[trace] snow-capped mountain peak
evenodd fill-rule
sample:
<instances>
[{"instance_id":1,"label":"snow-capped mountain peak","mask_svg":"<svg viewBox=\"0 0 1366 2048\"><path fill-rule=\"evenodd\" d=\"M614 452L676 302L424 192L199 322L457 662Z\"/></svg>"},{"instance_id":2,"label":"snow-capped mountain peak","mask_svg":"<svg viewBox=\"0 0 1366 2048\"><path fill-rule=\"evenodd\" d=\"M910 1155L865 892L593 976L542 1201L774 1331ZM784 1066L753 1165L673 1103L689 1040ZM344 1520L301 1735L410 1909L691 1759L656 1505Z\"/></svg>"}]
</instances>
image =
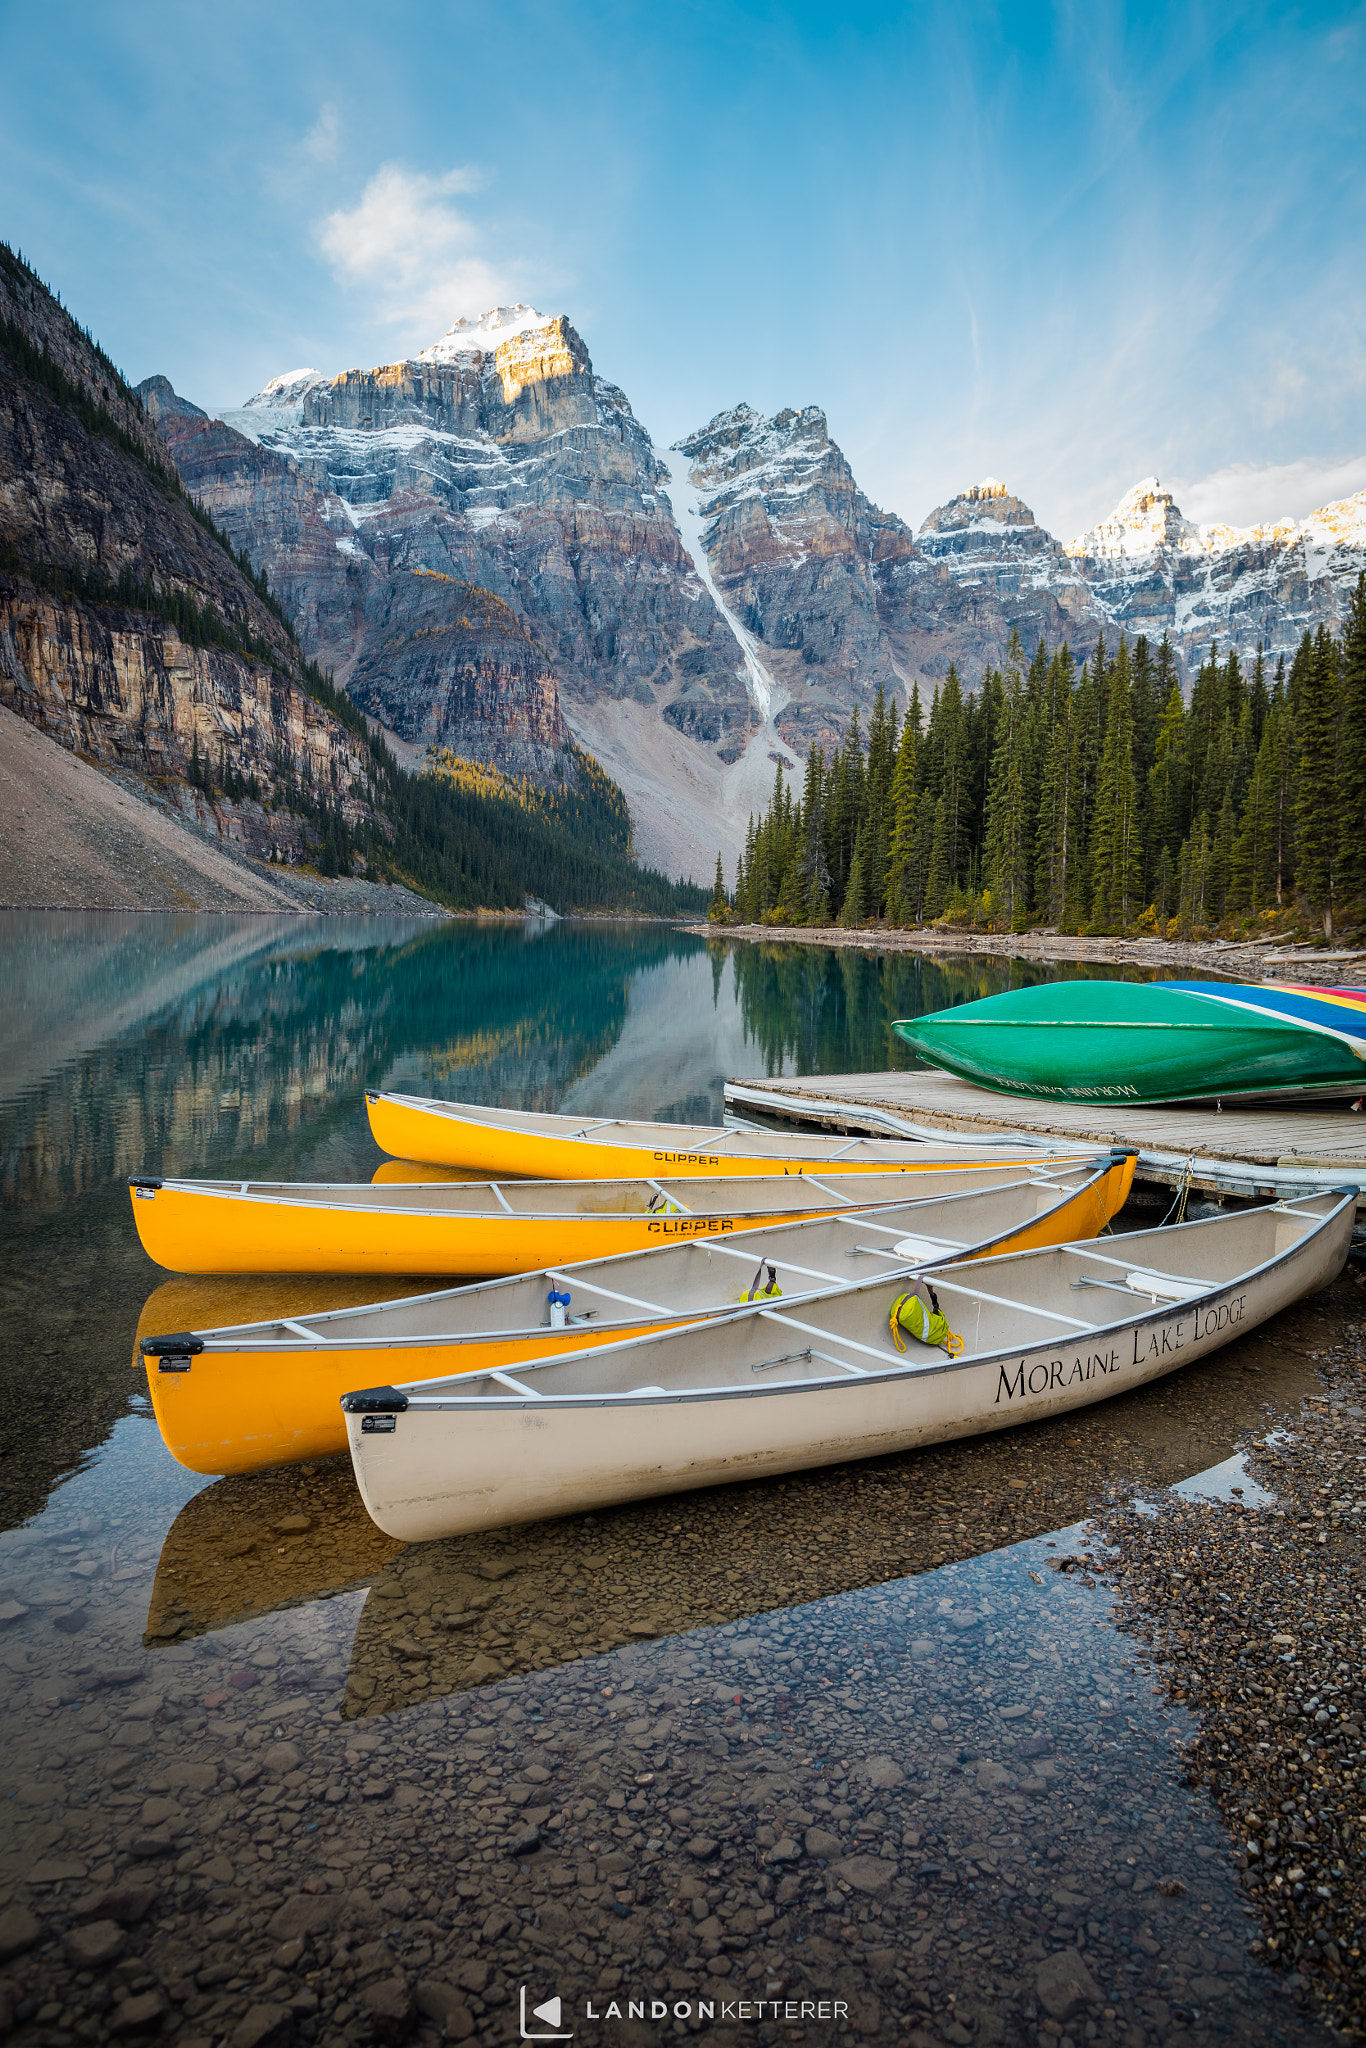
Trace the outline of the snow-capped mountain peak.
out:
<instances>
[{"instance_id":1,"label":"snow-capped mountain peak","mask_svg":"<svg viewBox=\"0 0 1366 2048\"><path fill-rule=\"evenodd\" d=\"M989 533L1003 526L1033 527L1035 523L1033 511L1009 491L1006 485L994 477L989 477L972 486L947 503L934 509L921 524L920 532L923 536L972 529Z\"/></svg>"},{"instance_id":2,"label":"snow-capped mountain peak","mask_svg":"<svg viewBox=\"0 0 1366 2048\"><path fill-rule=\"evenodd\" d=\"M282 373L266 383L260 391L243 401L243 407L284 406L298 404L309 389L327 380L314 367L305 367Z\"/></svg>"},{"instance_id":3,"label":"snow-capped mountain peak","mask_svg":"<svg viewBox=\"0 0 1366 2048\"><path fill-rule=\"evenodd\" d=\"M415 360L433 363L453 362L462 356L494 352L506 342L534 330L551 328L554 317L544 315L533 307L519 302L512 306L491 308L475 320L458 319L437 342L420 352Z\"/></svg>"},{"instance_id":4,"label":"snow-capped mountain peak","mask_svg":"<svg viewBox=\"0 0 1366 2048\"><path fill-rule=\"evenodd\" d=\"M1140 481L1122 498L1112 514L1069 544L1065 551L1071 557L1108 558L1148 555L1165 548L1178 548L1195 540L1199 530L1182 516L1171 495L1161 487L1159 479L1153 475Z\"/></svg>"}]
</instances>

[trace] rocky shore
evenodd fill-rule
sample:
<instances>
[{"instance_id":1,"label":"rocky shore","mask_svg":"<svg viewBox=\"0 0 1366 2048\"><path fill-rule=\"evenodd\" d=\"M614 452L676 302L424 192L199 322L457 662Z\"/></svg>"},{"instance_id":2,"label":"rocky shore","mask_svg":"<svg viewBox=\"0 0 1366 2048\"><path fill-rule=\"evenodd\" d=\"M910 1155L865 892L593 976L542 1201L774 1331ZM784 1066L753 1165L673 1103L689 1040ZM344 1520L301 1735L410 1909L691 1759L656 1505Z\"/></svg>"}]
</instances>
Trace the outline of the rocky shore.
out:
<instances>
[{"instance_id":1,"label":"rocky shore","mask_svg":"<svg viewBox=\"0 0 1366 2048\"><path fill-rule=\"evenodd\" d=\"M504 2038L519 2001L561 1995L577 2033L633 2045L702 2032L720 2043L787 2041L804 2001L845 2007L821 2038L898 2040L914 2048L1172 2048L1247 2042L1323 2048L1361 2023L1351 1698L1360 1665L1359 1585L1341 1475L1325 1463L1355 1442L1360 1289L1349 1277L1202 1368L1054 1423L927 1452L404 1551L377 1543L338 1461L204 1488L131 1456L123 1485L72 1480L35 1522L0 1541L0 1624L12 1800L0 1809L0 2018L25 2047L169 2037L185 2048ZM1261 1514L1186 1501L1165 1488L1280 1429L1255 1458L1279 1499ZM1259 1730L1237 1693L1272 1687L1301 1700L1294 1747ZM191 1494L162 1544L150 1534L172 1480ZM1327 1544L1298 1524L1324 1506Z\"/></svg>"},{"instance_id":2,"label":"rocky shore","mask_svg":"<svg viewBox=\"0 0 1366 2048\"><path fill-rule=\"evenodd\" d=\"M1225 1822L1262 1930L1250 1951L1278 1968L1321 2016L1348 2038L1360 2038L1366 2026L1366 1863L1362 1862L1366 1637L1361 1600L1366 1504L1366 1332L1360 1322L1346 1322L1314 1356L1324 1392L1302 1405L1290 1431L1259 1440L1248 1458L1252 1481L1241 1493L1268 1491L1265 1503L1254 1507L1238 1496L1170 1505L1155 1519L1132 1510L1108 1518L1104 1532L1120 1553L1108 1566L1119 1589L1121 1621L1149 1644L1169 1696L1199 1715L1200 1730L1186 1757L1187 1782L1207 1788Z\"/></svg>"},{"instance_id":3,"label":"rocky shore","mask_svg":"<svg viewBox=\"0 0 1366 2048\"><path fill-rule=\"evenodd\" d=\"M1324 971L1334 985L1366 985L1366 950L1207 941L1063 935L1055 932L985 933L954 927L901 928L876 926L855 929L695 924L684 928L704 938L851 948L878 953L978 955L1044 962L1099 963L1249 979L1316 979Z\"/></svg>"}]
</instances>

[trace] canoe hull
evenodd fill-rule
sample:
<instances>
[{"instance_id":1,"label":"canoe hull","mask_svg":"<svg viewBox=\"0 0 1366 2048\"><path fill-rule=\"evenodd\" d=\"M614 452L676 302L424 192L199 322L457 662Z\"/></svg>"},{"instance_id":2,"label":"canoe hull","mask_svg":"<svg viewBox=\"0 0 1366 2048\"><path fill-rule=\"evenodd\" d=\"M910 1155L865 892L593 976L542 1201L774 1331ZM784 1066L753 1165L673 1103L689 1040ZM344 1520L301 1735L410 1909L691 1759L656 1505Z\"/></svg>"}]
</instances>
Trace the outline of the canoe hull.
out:
<instances>
[{"instance_id":1,"label":"canoe hull","mask_svg":"<svg viewBox=\"0 0 1366 2048\"><path fill-rule=\"evenodd\" d=\"M366 1099L372 1134L381 1149L397 1158L492 1175L542 1179L693 1178L761 1179L798 1173L950 1170L971 1163L1036 1163L1039 1155L996 1145L973 1150L971 1140L938 1147L908 1140L744 1134L686 1126L637 1124L624 1127L633 1140L594 1140L589 1126L571 1118L481 1114L476 1107L370 1092Z\"/></svg>"},{"instance_id":2,"label":"canoe hull","mask_svg":"<svg viewBox=\"0 0 1366 2048\"><path fill-rule=\"evenodd\" d=\"M600 1332L545 1329L466 1343L325 1349L302 1345L296 1350L209 1352L194 1357L187 1369L160 1370L157 1359L145 1357L149 1392L162 1438L174 1459L191 1471L212 1476L238 1474L335 1455L348 1449L340 1398L347 1389L394 1370L430 1377L510 1366L607 1341ZM613 1326L611 1339L642 1336L674 1324L659 1320Z\"/></svg>"},{"instance_id":3,"label":"canoe hull","mask_svg":"<svg viewBox=\"0 0 1366 2048\"><path fill-rule=\"evenodd\" d=\"M339 1339L295 1345L278 1341L279 1325L257 1325L241 1332L204 1333L204 1349L194 1354L171 1353L170 1365L152 1351L143 1354L153 1408L165 1445L181 1465L203 1474L240 1473L344 1452L348 1441L340 1400L348 1388L386 1378L420 1379L487 1371L649 1334L733 1311L734 1296L699 1304L696 1314L629 1315L584 1328L481 1330L454 1338L409 1338L347 1343L348 1317L314 1324L319 1331L337 1330ZM977 1224L978 1244L962 1256L970 1258L1064 1243L1100 1232L1126 1201L1136 1162L1133 1154L1117 1158L1043 1213L985 1231ZM790 1228L802 1218L784 1217L776 1230L761 1225L757 1245L781 1257L785 1243L804 1234ZM600 1262L582 1266L583 1274L630 1286L618 1272ZM447 1329L458 1326L463 1289L432 1298L451 1307ZM486 1318L495 1310L485 1291L474 1292ZM971 1211L978 1198L970 1195L962 1202L969 1233ZM573 1291L575 1270L555 1269ZM149 1327L138 1335L151 1341L158 1334ZM914 1213L899 1228L915 1229ZM854 1212L875 1219L880 1212Z\"/></svg>"},{"instance_id":4,"label":"canoe hull","mask_svg":"<svg viewBox=\"0 0 1366 2048\"><path fill-rule=\"evenodd\" d=\"M1250 989L1244 1004L1237 984L1212 997L1201 984L1139 984L1081 980L1020 990L934 1015L895 1022L893 1029L925 1061L982 1087L1036 1099L1102 1104L1178 1102L1327 1100L1356 1096L1366 1090L1366 1064L1346 1036L1306 1025L1272 1006L1278 999ZM1300 1003L1308 1015L1333 1015L1323 1004ZM1355 1026L1355 1009L1341 1004L1345 1026Z\"/></svg>"},{"instance_id":5,"label":"canoe hull","mask_svg":"<svg viewBox=\"0 0 1366 2048\"><path fill-rule=\"evenodd\" d=\"M356 1207L330 1209L319 1203L227 1199L183 1187L163 1187L151 1198L133 1189L134 1216L144 1250L159 1266L181 1273L416 1275L474 1279L498 1277L645 1250L698 1237L720 1237L763 1222L763 1209L713 1215L669 1216L656 1214L451 1217L400 1211L387 1213ZM827 1214L832 1204L783 1213L784 1222Z\"/></svg>"},{"instance_id":6,"label":"canoe hull","mask_svg":"<svg viewBox=\"0 0 1366 2048\"><path fill-rule=\"evenodd\" d=\"M1131 1391L1210 1355L1340 1273L1350 1247L1355 1205L1347 1199L1296 1253L1177 1305L1160 1305L1079 1342L1050 1341L936 1367L798 1386L633 1396L630 1400L493 1402L472 1427L470 1406L419 1406L386 1418L350 1412L346 1417L353 1464L364 1502L380 1529L406 1542L425 1541L543 1518L593 1511L622 1502L895 1453L1041 1420Z\"/></svg>"},{"instance_id":7,"label":"canoe hull","mask_svg":"<svg viewBox=\"0 0 1366 2048\"><path fill-rule=\"evenodd\" d=\"M535 1271L726 1235L773 1222L807 1220L856 1206L907 1199L907 1190L954 1193L1021 1171L994 1158L988 1166L946 1162L933 1176L909 1176L896 1166L880 1175L836 1173L811 1188L790 1174L764 1183L687 1181L686 1214L665 1212L648 1180L574 1186L558 1180L527 1201L523 1187L508 1187L517 1204L511 1213L488 1198L488 1186L385 1188L368 1201L366 1189L337 1189L184 1181L134 1181L129 1190L135 1224L146 1254L169 1271L205 1275L416 1275L477 1280ZM1030 1168L1070 1163L1066 1153L1031 1157ZM1093 1161L1093 1151L1076 1155L1079 1170ZM474 1196L480 1206L461 1212L463 1197Z\"/></svg>"}]
</instances>

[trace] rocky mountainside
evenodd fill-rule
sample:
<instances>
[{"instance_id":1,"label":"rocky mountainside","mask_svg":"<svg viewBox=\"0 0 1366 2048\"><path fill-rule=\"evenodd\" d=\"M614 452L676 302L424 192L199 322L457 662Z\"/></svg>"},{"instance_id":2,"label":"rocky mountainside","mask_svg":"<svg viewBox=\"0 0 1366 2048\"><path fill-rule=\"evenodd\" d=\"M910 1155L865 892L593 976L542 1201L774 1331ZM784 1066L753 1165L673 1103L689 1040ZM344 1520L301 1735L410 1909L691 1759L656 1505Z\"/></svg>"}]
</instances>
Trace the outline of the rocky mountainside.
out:
<instances>
[{"instance_id":1,"label":"rocky mountainside","mask_svg":"<svg viewBox=\"0 0 1366 2048\"><path fill-rule=\"evenodd\" d=\"M411 359L363 371L288 370L217 420L155 377L138 389L185 485L283 599L305 649L399 739L439 746L548 783L562 770L570 736L597 757L628 794L637 850L677 871L708 872L717 845L733 861L749 814L765 801L775 758L797 761L816 740L831 741L878 690L927 693L954 662L969 689L1012 639L1088 646L1099 633L1168 633L1188 674L1216 639L1245 651L1293 648L1306 626L1338 622L1362 559L1366 512L1332 507L1309 522L1246 533L1190 525L1153 480L1132 492L1108 522L1065 548L1004 485L989 479L929 515L917 533L866 498L816 406L765 416L739 403L667 451L656 450L624 393L595 373L587 347L568 319L517 304L462 322Z\"/></svg>"},{"instance_id":2,"label":"rocky mountainside","mask_svg":"<svg viewBox=\"0 0 1366 2048\"><path fill-rule=\"evenodd\" d=\"M1135 485L1108 519L1073 542L1064 551L1114 632L1168 634L1187 673L1206 659L1211 641L1249 656L1259 641L1271 654L1291 654L1304 635L1322 625L1341 630L1358 576L1366 567L1366 492L1324 507L1304 518L1244 529L1188 522L1155 477Z\"/></svg>"},{"instance_id":3,"label":"rocky mountainside","mask_svg":"<svg viewBox=\"0 0 1366 2048\"><path fill-rule=\"evenodd\" d=\"M668 478L623 393L595 374L586 347L569 322L518 305L460 323L416 359L324 380L311 370L288 373L219 422L161 409L157 423L188 488L265 573L289 609L306 649L403 738L464 745L473 715L488 720L483 757L505 767L548 774L565 727L601 699L645 705L706 746L739 749L753 720L734 642L685 554L662 486ZM498 601L476 614L460 593L473 585Z\"/></svg>"},{"instance_id":4,"label":"rocky mountainside","mask_svg":"<svg viewBox=\"0 0 1366 2048\"><path fill-rule=\"evenodd\" d=\"M1065 639L1081 650L1099 634L1169 636L1183 672L1193 674L1214 641L1250 657L1259 641L1271 654L1292 653L1306 630L1341 627L1357 576L1366 565L1366 493L1297 521L1245 530L1187 522L1155 478L1135 486L1107 520L1066 547L1038 524L1028 505L991 478L930 513L916 534L864 498L817 408L765 417L741 404L677 444L702 497L703 539L719 587L763 644L764 659L792 696L778 720L784 736L798 750L891 680L937 682L953 662L970 688L988 664L1000 664L1014 630L1028 648Z\"/></svg>"},{"instance_id":5,"label":"rocky mountainside","mask_svg":"<svg viewBox=\"0 0 1366 2048\"><path fill-rule=\"evenodd\" d=\"M815 740L832 740L843 731L854 701L871 698L879 682L890 692L899 680L895 654L878 605L878 575L915 554L912 533L897 517L881 512L859 490L847 460L829 436L825 415L816 407L783 412L769 419L742 403L718 415L676 445L700 500L701 536L717 586L747 629L762 643L763 660L785 699L776 717L783 740L803 754Z\"/></svg>"},{"instance_id":6,"label":"rocky mountainside","mask_svg":"<svg viewBox=\"0 0 1366 2048\"><path fill-rule=\"evenodd\" d=\"M706 894L642 869L632 856L629 812L620 790L573 742L558 712L555 671L520 619L489 591L441 571L408 575L383 623L388 639L412 648L428 735L470 746L503 718L509 757L554 764L550 788L468 767L446 753L429 774L409 774L375 735L359 708L307 659L265 577L235 552L168 462L164 440L182 434L257 451L155 378L141 399L17 256L0 244L0 705L124 785L111 801L105 774L65 777L64 795L105 819L75 850L79 890L99 891L102 848L112 860L129 839L122 812L139 795L239 846L230 861L264 883L239 853L333 875L404 879L455 908L520 908L531 894L559 909L697 910ZM54 819L47 814L16 827L27 866L22 901L41 900L40 851ZM394 677L380 664L353 672L353 689L380 706ZM29 750L22 763L25 790L43 782ZM516 678L522 701L510 714L505 683ZM131 838L149 844L150 825L133 819ZM290 903L289 893L267 883L264 898ZM459 664L442 663L448 645L463 649ZM288 483L299 483L280 458L272 458Z\"/></svg>"},{"instance_id":7,"label":"rocky mountainside","mask_svg":"<svg viewBox=\"0 0 1366 2048\"><path fill-rule=\"evenodd\" d=\"M112 365L20 261L0 247L0 701L89 761L148 782L173 807L255 852L297 860L310 836L304 808L275 800L304 785L327 800L352 828L371 816L366 746L303 688L303 658L284 626L218 540L195 518L145 412ZM232 789L211 806L206 786L230 759Z\"/></svg>"}]
</instances>

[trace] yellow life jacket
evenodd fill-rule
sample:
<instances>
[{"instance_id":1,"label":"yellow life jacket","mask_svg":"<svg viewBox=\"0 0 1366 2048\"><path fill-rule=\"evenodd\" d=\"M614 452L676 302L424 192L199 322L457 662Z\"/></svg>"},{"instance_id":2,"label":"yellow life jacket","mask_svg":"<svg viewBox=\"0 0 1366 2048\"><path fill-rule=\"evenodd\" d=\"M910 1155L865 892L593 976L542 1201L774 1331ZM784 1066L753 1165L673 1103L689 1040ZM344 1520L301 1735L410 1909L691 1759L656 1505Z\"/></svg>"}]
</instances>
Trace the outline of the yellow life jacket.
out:
<instances>
[{"instance_id":1,"label":"yellow life jacket","mask_svg":"<svg viewBox=\"0 0 1366 2048\"><path fill-rule=\"evenodd\" d=\"M932 1284L927 1281L915 1283L917 1289L923 1286L928 1302L917 1290L898 1296L891 1306L890 1329L895 1348L900 1354L906 1351L902 1331L926 1345L943 1349L949 1357L955 1357L964 1347L964 1339L951 1330Z\"/></svg>"},{"instance_id":2,"label":"yellow life jacket","mask_svg":"<svg viewBox=\"0 0 1366 2048\"><path fill-rule=\"evenodd\" d=\"M781 1297L782 1291L776 1280L776 1271L774 1265L761 1258L753 1280L748 1288L737 1297L741 1303ZM766 1267L767 1273L767 1282L762 1281Z\"/></svg>"}]
</instances>

